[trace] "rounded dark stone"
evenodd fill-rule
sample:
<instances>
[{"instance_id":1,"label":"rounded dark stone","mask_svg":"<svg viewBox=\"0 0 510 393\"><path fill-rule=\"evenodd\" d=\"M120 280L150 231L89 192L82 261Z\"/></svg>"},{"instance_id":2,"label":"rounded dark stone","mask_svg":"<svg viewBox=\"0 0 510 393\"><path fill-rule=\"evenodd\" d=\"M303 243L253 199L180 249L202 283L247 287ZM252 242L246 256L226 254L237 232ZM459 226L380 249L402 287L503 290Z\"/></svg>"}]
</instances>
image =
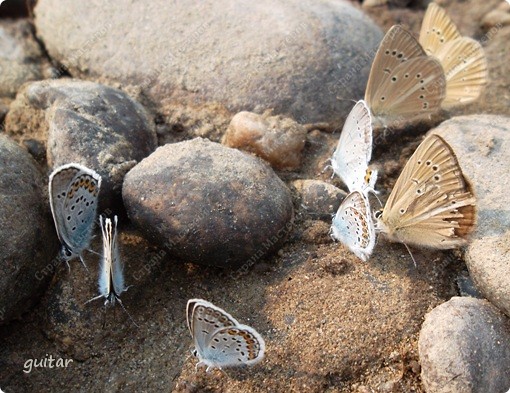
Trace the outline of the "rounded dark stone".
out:
<instances>
[{"instance_id":1,"label":"rounded dark stone","mask_svg":"<svg viewBox=\"0 0 510 393\"><path fill-rule=\"evenodd\" d=\"M44 186L45 180L37 168L33 159L26 151L5 135L0 134L0 291L2 295L0 299L0 325L6 323L13 318L18 317L31 306L48 283L58 261L53 258L57 255L58 247L58 241L53 225Z\"/></svg>"},{"instance_id":2,"label":"rounded dark stone","mask_svg":"<svg viewBox=\"0 0 510 393\"><path fill-rule=\"evenodd\" d=\"M158 243L173 255L188 262L226 267L234 265L253 264L280 247L291 227L293 209L290 191L269 167L259 159L245 153L197 137L193 140L162 146L133 168L126 176L123 188L123 198L129 217L147 237Z\"/></svg>"}]
</instances>

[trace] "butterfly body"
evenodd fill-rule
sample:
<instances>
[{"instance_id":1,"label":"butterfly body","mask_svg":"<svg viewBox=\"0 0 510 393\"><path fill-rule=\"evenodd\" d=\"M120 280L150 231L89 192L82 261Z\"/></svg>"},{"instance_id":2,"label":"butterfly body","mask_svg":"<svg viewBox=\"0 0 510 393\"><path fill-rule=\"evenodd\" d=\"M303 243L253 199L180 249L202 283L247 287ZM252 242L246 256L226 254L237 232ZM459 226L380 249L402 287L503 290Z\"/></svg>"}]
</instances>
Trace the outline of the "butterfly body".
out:
<instances>
[{"instance_id":1,"label":"butterfly body","mask_svg":"<svg viewBox=\"0 0 510 393\"><path fill-rule=\"evenodd\" d=\"M104 298L104 306L114 306L116 302L120 304L123 310L124 310L135 326L139 327L125 308L119 296L128 289L125 284L124 278L123 265L119 255L117 237L117 229L118 217L114 216L113 224L111 219L100 216L100 225L102 233L103 245L103 254L101 262L98 283L99 291L99 295L87 301L87 303L98 299Z\"/></svg>"},{"instance_id":2,"label":"butterfly body","mask_svg":"<svg viewBox=\"0 0 510 393\"><path fill-rule=\"evenodd\" d=\"M253 365L263 360L265 349L265 342L256 330L246 325L241 324L227 312L207 301L200 299L190 299L187 304L187 323L194 342L195 348L194 352L199 359L197 366L206 365L207 369L239 366L246 365Z\"/></svg>"},{"instance_id":3,"label":"butterfly body","mask_svg":"<svg viewBox=\"0 0 510 393\"><path fill-rule=\"evenodd\" d=\"M99 279L99 290L100 296L105 298L105 304L114 304L116 300L120 302L120 294L127 290L124 280L123 267L119 255L117 241L117 228L118 218L114 215L113 225L111 219L100 216L100 223L103 239L103 256Z\"/></svg>"},{"instance_id":4,"label":"butterfly body","mask_svg":"<svg viewBox=\"0 0 510 393\"><path fill-rule=\"evenodd\" d=\"M82 252L89 247L97 211L97 202L101 184L101 177L94 171L79 164L72 163L56 168L51 174L49 180L49 193L51 210L58 236L62 246L60 253L65 262L79 257L83 264Z\"/></svg>"},{"instance_id":5,"label":"butterfly body","mask_svg":"<svg viewBox=\"0 0 510 393\"><path fill-rule=\"evenodd\" d=\"M371 215L368 199L359 191L353 191L344 199L333 219L331 230L331 234L332 238L341 242L346 246L357 256L364 261L367 261L371 254L375 245L375 230Z\"/></svg>"},{"instance_id":6,"label":"butterfly body","mask_svg":"<svg viewBox=\"0 0 510 393\"><path fill-rule=\"evenodd\" d=\"M448 249L466 245L468 236L474 228L476 215L476 199L470 183L463 175L457 159L451 147L438 135L431 134L423 141L409 160L398 179L389 197L384 209L376 215L376 231L384 233L390 240L396 241L409 245L438 249Z\"/></svg>"}]
</instances>

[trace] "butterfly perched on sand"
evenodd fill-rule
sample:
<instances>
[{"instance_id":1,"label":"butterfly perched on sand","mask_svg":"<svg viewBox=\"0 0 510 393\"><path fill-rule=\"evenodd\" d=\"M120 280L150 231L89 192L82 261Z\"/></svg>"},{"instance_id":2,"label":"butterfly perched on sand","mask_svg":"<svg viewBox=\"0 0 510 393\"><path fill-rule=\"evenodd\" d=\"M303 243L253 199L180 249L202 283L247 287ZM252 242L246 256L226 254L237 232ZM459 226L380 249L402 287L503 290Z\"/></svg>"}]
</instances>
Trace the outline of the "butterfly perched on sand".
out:
<instances>
[{"instance_id":1,"label":"butterfly perched on sand","mask_svg":"<svg viewBox=\"0 0 510 393\"><path fill-rule=\"evenodd\" d=\"M353 191L345 197L333 219L330 233L333 239L339 241L347 247L357 256L364 261L368 260L372 252L375 245L376 235L368 198L361 191Z\"/></svg>"},{"instance_id":2,"label":"butterfly perched on sand","mask_svg":"<svg viewBox=\"0 0 510 393\"><path fill-rule=\"evenodd\" d=\"M376 213L376 231L381 232L392 241L400 242L409 245L437 249L449 249L459 247L467 244L468 236L474 229L476 218L476 199L470 183L463 174L454 151L442 137L430 133L418 147L405 166L388 198L384 209Z\"/></svg>"},{"instance_id":3,"label":"butterfly perched on sand","mask_svg":"<svg viewBox=\"0 0 510 393\"><path fill-rule=\"evenodd\" d=\"M486 58L482 46L476 41L468 37L462 37L457 28L442 8L433 2L428 5L420 32L419 41L428 55L435 57L439 60L444 70L446 78L446 97L442 104L442 108L450 108L457 105L465 104L475 101L480 95L487 82L488 75Z\"/></svg>"},{"instance_id":4,"label":"butterfly perched on sand","mask_svg":"<svg viewBox=\"0 0 510 393\"><path fill-rule=\"evenodd\" d=\"M196 367L203 365L207 366L207 371L213 368L219 368L249 365L253 365L263 360L265 349L265 342L258 332L251 327L240 323L224 310L207 301L200 299L190 299L187 304L186 312L187 324L195 346L194 355L200 359Z\"/></svg>"},{"instance_id":5,"label":"butterfly perched on sand","mask_svg":"<svg viewBox=\"0 0 510 393\"><path fill-rule=\"evenodd\" d=\"M123 266L118 250L117 229L118 217L114 216L113 224L111 219L100 216L100 225L102 234L103 246L103 252L98 283L99 287L99 295L87 301L87 303L101 298L105 300L104 304L113 306L117 301L134 324L138 326L124 307L124 306L119 296L129 288L125 286Z\"/></svg>"},{"instance_id":6,"label":"butterfly perched on sand","mask_svg":"<svg viewBox=\"0 0 510 393\"><path fill-rule=\"evenodd\" d=\"M439 61L427 54L412 34L399 25L395 25L387 32L380 45L373 61L365 93L365 100L373 115L382 123L408 121L430 115L440 110L442 102L446 94L446 83L444 71Z\"/></svg>"},{"instance_id":7,"label":"butterfly perched on sand","mask_svg":"<svg viewBox=\"0 0 510 393\"><path fill-rule=\"evenodd\" d=\"M49 197L51 210L59 240L62 246L60 255L66 262L78 257L86 268L82 255L83 251L89 248L96 217L98 197L101 185L101 177L94 171L80 164L71 163L56 168L49 176Z\"/></svg>"},{"instance_id":8,"label":"butterfly perched on sand","mask_svg":"<svg viewBox=\"0 0 510 393\"><path fill-rule=\"evenodd\" d=\"M374 188L377 177L377 171L369 169L368 164L371 158L372 150L372 121L369 109L365 101L359 100L355 105L349 114L344 124L336 149L333 154L331 161L334 173L338 175L351 192L355 190L362 190L365 195L369 192L375 192Z\"/></svg>"}]
</instances>

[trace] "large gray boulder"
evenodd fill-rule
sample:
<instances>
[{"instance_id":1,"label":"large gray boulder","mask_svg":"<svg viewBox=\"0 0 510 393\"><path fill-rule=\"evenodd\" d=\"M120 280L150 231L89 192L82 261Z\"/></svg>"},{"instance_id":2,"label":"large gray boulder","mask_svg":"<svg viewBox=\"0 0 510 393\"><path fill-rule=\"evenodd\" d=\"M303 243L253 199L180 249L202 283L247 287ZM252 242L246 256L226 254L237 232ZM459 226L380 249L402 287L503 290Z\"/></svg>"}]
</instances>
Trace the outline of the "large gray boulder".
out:
<instances>
[{"instance_id":1,"label":"large gray boulder","mask_svg":"<svg viewBox=\"0 0 510 393\"><path fill-rule=\"evenodd\" d=\"M127 0L91 3L68 0L40 0L35 9L37 32L51 56L62 64L74 76L93 79L102 78L108 81L137 86L167 114L176 116L177 106L193 105L195 111L211 102L218 102L232 114L242 110L259 112L273 107L276 114L289 114L301 123L320 121L340 121L352 107L352 100L362 97L375 49L382 37L382 33L371 20L349 2L336 0L316 1L281 0L277 2L265 0L255 2L244 0L211 0L192 3L167 1L135 2ZM185 117L194 116L191 112L181 116Z\"/></svg>"}]
</instances>

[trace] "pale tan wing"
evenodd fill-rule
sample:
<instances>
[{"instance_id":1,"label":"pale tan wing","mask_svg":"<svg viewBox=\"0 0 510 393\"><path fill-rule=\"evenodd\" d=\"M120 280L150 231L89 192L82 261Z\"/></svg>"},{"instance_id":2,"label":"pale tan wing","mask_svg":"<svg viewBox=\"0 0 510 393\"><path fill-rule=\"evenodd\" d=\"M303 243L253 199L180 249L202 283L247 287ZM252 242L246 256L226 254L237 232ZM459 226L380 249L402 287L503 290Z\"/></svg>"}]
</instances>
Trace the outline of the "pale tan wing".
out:
<instances>
[{"instance_id":1,"label":"pale tan wing","mask_svg":"<svg viewBox=\"0 0 510 393\"><path fill-rule=\"evenodd\" d=\"M407 61L396 66L381 82L374 91L370 98L371 102L368 104L374 116L388 118L398 118L402 117L408 119L425 116L440 110L442 102L446 94L446 83L444 71L439 61L433 57L421 56Z\"/></svg>"},{"instance_id":2,"label":"pale tan wing","mask_svg":"<svg viewBox=\"0 0 510 393\"><path fill-rule=\"evenodd\" d=\"M387 79L391 79L391 75L397 66L413 58L421 56L426 56L426 54L416 39L412 35L412 34L399 25L395 25L387 32L380 44L373 61L365 93L365 100L370 108L377 100L376 92L381 84Z\"/></svg>"},{"instance_id":3,"label":"pale tan wing","mask_svg":"<svg viewBox=\"0 0 510 393\"><path fill-rule=\"evenodd\" d=\"M439 135L431 134L421 143L404 168L389 197L381 217L383 231L391 238L407 244L443 249L455 247L465 243L467 235L472 232L475 222L476 210L475 206L476 200L470 184L463 175L455 154L449 145Z\"/></svg>"},{"instance_id":4,"label":"pale tan wing","mask_svg":"<svg viewBox=\"0 0 510 393\"><path fill-rule=\"evenodd\" d=\"M446 108L475 101L480 95L488 80L487 61L482 46L476 41L467 37L463 37L447 43L435 55L441 63L445 72L446 78L446 97L442 104L442 108Z\"/></svg>"},{"instance_id":5,"label":"pale tan wing","mask_svg":"<svg viewBox=\"0 0 510 393\"><path fill-rule=\"evenodd\" d=\"M443 9L433 2L429 4L422 23L419 39L419 42L428 55L435 55L440 48L448 42L461 37L460 33L455 25Z\"/></svg>"}]
</instances>

